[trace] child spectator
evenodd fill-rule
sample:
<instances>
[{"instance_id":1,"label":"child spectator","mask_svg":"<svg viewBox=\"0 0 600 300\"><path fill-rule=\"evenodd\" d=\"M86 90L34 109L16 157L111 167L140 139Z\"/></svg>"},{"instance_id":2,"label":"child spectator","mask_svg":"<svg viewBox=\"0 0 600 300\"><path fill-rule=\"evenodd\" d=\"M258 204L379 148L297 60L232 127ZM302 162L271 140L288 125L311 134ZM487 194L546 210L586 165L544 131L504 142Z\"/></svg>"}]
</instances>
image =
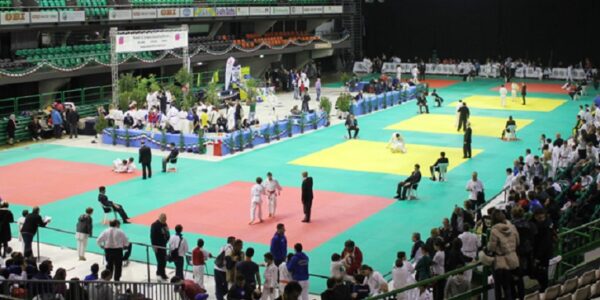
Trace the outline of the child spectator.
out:
<instances>
[{"instance_id":1,"label":"child spectator","mask_svg":"<svg viewBox=\"0 0 600 300\"><path fill-rule=\"evenodd\" d=\"M91 265L91 274L85 276L84 281L93 281L98 280L99 266L97 263L95 263Z\"/></svg>"},{"instance_id":2,"label":"child spectator","mask_svg":"<svg viewBox=\"0 0 600 300\"><path fill-rule=\"evenodd\" d=\"M265 253L264 256L265 263L264 280L263 291L262 295L261 300L275 300L276 296L276 291L278 284L278 267L274 263L274 259L272 253Z\"/></svg>"},{"instance_id":3,"label":"child spectator","mask_svg":"<svg viewBox=\"0 0 600 300\"><path fill-rule=\"evenodd\" d=\"M192 255L193 274L195 281L200 287L205 288L203 283L206 260L213 256L203 248L204 244L204 239L197 239L197 247L193 250Z\"/></svg>"}]
</instances>

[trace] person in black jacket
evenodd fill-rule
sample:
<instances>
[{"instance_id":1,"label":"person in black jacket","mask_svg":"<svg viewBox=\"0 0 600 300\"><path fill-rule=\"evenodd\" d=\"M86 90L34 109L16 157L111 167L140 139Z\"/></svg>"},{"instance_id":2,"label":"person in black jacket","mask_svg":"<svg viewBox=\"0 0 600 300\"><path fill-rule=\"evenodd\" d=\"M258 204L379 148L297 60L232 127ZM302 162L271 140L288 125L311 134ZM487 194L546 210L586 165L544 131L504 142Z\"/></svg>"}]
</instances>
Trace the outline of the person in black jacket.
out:
<instances>
[{"instance_id":1,"label":"person in black jacket","mask_svg":"<svg viewBox=\"0 0 600 300\"><path fill-rule=\"evenodd\" d=\"M77 137L78 139L78 125L80 117L76 110L73 108L69 106L67 109L66 113L66 117L68 124L69 127L70 139L72 139L74 135L76 139Z\"/></svg>"},{"instance_id":2,"label":"person in black jacket","mask_svg":"<svg viewBox=\"0 0 600 300\"><path fill-rule=\"evenodd\" d=\"M162 172L165 173L166 171L167 163L176 163L179 152L174 143L170 143L169 145L170 151L169 155L163 158L162 163Z\"/></svg>"},{"instance_id":3,"label":"person in black jacket","mask_svg":"<svg viewBox=\"0 0 600 300\"><path fill-rule=\"evenodd\" d=\"M534 211L533 222L535 229L533 244L534 250L533 248L534 265L533 276L539 283L540 287L540 291L544 291L548 285L548 268L550 259L553 257L554 241L555 233L552 224L548 218L545 209L539 208Z\"/></svg>"},{"instance_id":4,"label":"person in black jacket","mask_svg":"<svg viewBox=\"0 0 600 300\"><path fill-rule=\"evenodd\" d=\"M16 127L17 123L16 118L14 114L11 114L7 123L6 132L7 132L8 142L9 145L13 145L15 137Z\"/></svg>"},{"instance_id":5,"label":"person in black jacket","mask_svg":"<svg viewBox=\"0 0 600 300\"><path fill-rule=\"evenodd\" d=\"M467 122L470 116L470 111L465 102L462 102L462 106L458 109L459 119L457 131L460 131L461 129L466 130L467 126Z\"/></svg>"},{"instance_id":6,"label":"person in black jacket","mask_svg":"<svg viewBox=\"0 0 600 300\"><path fill-rule=\"evenodd\" d=\"M348 132L348 138L351 139L353 138L356 139L360 129L359 129L357 120L353 114L349 114L345 122L345 126ZM352 131L354 131L354 135L352 135Z\"/></svg>"},{"instance_id":7,"label":"person in black jacket","mask_svg":"<svg viewBox=\"0 0 600 300\"><path fill-rule=\"evenodd\" d=\"M167 220L166 214L162 213L159 217L151 226L151 230L150 234L151 242L156 258L157 262L157 266L156 275L161 277L161 279L165 280L169 279L168 278L165 271L167 254L166 247L168 240L169 242L170 235L168 226L166 222Z\"/></svg>"},{"instance_id":8,"label":"person in black jacket","mask_svg":"<svg viewBox=\"0 0 600 300\"><path fill-rule=\"evenodd\" d=\"M301 187L302 193L301 197L302 199L303 209L305 217L302 222L308 223L310 222L312 203L314 195L313 194L313 178L308 176L308 174L306 171L301 173L303 178L302 185L302 189Z\"/></svg>"},{"instance_id":9,"label":"person in black jacket","mask_svg":"<svg viewBox=\"0 0 600 300\"><path fill-rule=\"evenodd\" d=\"M144 181L147 177L150 178L152 177L151 162L152 156L150 147L146 146L144 140L141 141L141 146L139 150L139 163L141 164L142 168L143 179Z\"/></svg>"},{"instance_id":10,"label":"person in black jacket","mask_svg":"<svg viewBox=\"0 0 600 300\"><path fill-rule=\"evenodd\" d=\"M79 261L86 261L85 255L88 239L92 235L93 225L92 217L93 209L90 207L88 207L85 212L85 213L80 216L76 225L76 230L77 248L79 256Z\"/></svg>"},{"instance_id":11,"label":"person in black jacket","mask_svg":"<svg viewBox=\"0 0 600 300\"><path fill-rule=\"evenodd\" d=\"M439 175L439 180L441 181L445 178L442 178L442 174L440 171L440 164L446 164L446 166L449 162L448 158L446 156L445 152L441 152L440 154L440 158L437 159L434 165L430 166L431 179L432 181L436 181L435 171L436 172L438 172L440 176Z\"/></svg>"},{"instance_id":12,"label":"person in black jacket","mask_svg":"<svg viewBox=\"0 0 600 300\"><path fill-rule=\"evenodd\" d=\"M103 207L108 207L114 210L120 215L122 219L124 224L127 224L131 222L129 222L129 218L127 214L124 210L122 206L109 200L107 196L105 195L106 191L106 189L104 186L100 186L99 189L98 201L100 202Z\"/></svg>"},{"instance_id":13,"label":"person in black jacket","mask_svg":"<svg viewBox=\"0 0 600 300\"><path fill-rule=\"evenodd\" d=\"M471 150L472 134L472 130L470 124L471 123L467 123L466 128L466 130L464 134L463 147L463 158L471 158Z\"/></svg>"},{"instance_id":14,"label":"person in black jacket","mask_svg":"<svg viewBox=\"0 0 600 300\"><path fill-rule=\"evenodd\" d=\"M393 198L400 200L406 200L407 193L409 189L416 188L415 186L420 182L421 178L420 166L419 164L415 164L414 169L410 176L403 181L397 184L397 195Z\"/></svg>"},{"instance_id":15,"label":"person in black jacket","mask_svg":"<svg viewBox=\"0 0 600 300\"><path fill-rule=\"evenodd\" d=\"M5 258L7 254L10 254L9 243L12 237L10 224L14 222L14 216L10 210L8 202L3 202L0 206L0 250L2 253L1 257Z\"/></svg>"},{"instance_id":16,"label":"person in black jacket","mask_svg":"<svg viewBox=\"0 0 600 300\"><path fill-rule=\"evenodd\" d=\"M37 232L39 227L45 227L51 220L44 221L40 215L40 208L36 206L33 208L31 213L26 216L23 226L21 229L21 234L23 239L24 245L24 253L25 257L33 257L32 246L33 238Z\"/></svg>"},{"instance_id":17,"label":"person in black jacket","mask_svg":"<svg viewBox=\"0 0 600 300\"><path fill-rule=\"evenodd\" d=\"M522 82L521 87L522 104L522 105L526 105L527 88L527 84L526 86L525 82Z\"/></svg>"}]
</instances>

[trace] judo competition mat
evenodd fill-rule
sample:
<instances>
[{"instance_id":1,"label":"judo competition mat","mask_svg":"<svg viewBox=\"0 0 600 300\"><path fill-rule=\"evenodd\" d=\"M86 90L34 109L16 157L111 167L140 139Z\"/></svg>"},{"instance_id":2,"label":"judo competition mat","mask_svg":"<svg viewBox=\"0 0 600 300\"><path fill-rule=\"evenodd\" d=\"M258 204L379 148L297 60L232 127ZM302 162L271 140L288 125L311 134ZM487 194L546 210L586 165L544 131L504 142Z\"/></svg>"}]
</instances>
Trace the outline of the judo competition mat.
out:
<instances>
[{"instance_id":1,"label":"judo competition mat","mask_svg":"<svg viewBox=\"0 0 600 300\"><path fill-rule=\"evenodd\" d=\"M107 226L102 224L103 212L97 200L99 186L106 185L109 199L124 206L133 223L123 227L132 242L149 243L149 225L163 212L167 214L170 229L182 223L185 236L192 246L198 238L204 238L207 249L215 255L229 235L243 239L245 247L253 247L257 250L256 260L262 260L278 222L286 224L289 250L297 242L303 243L310 258L310 273L328 276L331 253L342 251L345 240L353 239L364 254L364 262L383 274L388 273L398 251L411 251L411 233L420 232L425 239L431 228L440 226L443 218L450 217L454 205L461 205L466 198L465 185L473 171L477 171L486 188L486 195L490 198L499 192L505 179L505 168L527 148L537 149L540 133L552 136L558 132L568 137L580 104L591 103L592 97L588 96L577 102L569 102L566 94L531 92L526 107L509 99L507 108L499 108L499 95L492 89L500 84L500 80L478 79L472 82L457 81L452 78L441 79L455 82L437 91L446 100L441 108L433 108L433 99L429 99L431 115L418 115L415 101L358 117L360 131L358 140L347 140L343 123L236 155L218 162L180 158L175 173L160 173L161 158L167 154L153 149L153 178L143 181L140 174L115 174L111 172L112 161L131 154L92 148L82 148L43 143L11 148L0 152L0 196L11 204L11 209L17 218L21 211L39 204L42 215L52 217L51 227L74 231L77 218L88 207L93 207L94 235L99 234ZM271 171L283 187L275 218L268 219L268 201L263 201L263 223L249 226L250 188L256 177ZM473 159L462 159L463 136L454 129L455 103L459 99L465 99L470 107L473 125ZM398 201L393 199L397 184L409 175L415 163L420 163L423 177L418 189L418 200ZM300 196L301 174L307 170L314 180L315 197L311 224L301 223L303 216ZM429 166L435 162L442 150L449 155L450 165L446 183L429 181ZM39 236L42 242L72 248L77 247L74 235L42 229ZM517 120L519 141L506 142L499 139L502 127L510 114ZM390 153L386 146L391 135L398 130L407 144L407 153ZM311 276L311 292L320 294L325 288L325 279ZM145 248L135 245L131 259L144 262L146 257ZM90 240L88 251L101 253L95 242ZM214 272L210 262L208 268L210 275ZM18 231L13 227L15 238Z\"/></svg>"},{"instance_id":2,"label":"judo competition mat","mask_svg":"<svg viewBox=\"0 0 600 300\"><path fill-rule=\"evenodd\" d=\"M456 134L463 135L465 130L457 131L457 119L456 115L438 114L421 114L411 118L389 126L384 129L387 129L402 132L409 130L415 131L448 134ZM478 136L499 137L506 124L507 118L487 117L473 116L469 118L472 129L472 135ZM527 119L514 119L517 125L517 132L533 122L533 120Z\"/></svg>"}]
</instances>

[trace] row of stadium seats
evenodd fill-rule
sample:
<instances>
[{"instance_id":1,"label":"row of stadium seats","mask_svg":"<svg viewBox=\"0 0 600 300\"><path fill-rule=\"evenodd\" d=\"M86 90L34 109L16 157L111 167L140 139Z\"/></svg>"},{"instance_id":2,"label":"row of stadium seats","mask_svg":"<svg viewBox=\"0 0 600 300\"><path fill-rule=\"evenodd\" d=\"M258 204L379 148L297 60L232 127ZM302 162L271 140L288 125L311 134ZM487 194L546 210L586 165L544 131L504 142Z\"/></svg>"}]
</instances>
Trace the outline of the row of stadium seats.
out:
<instances>
[{"instance_id":1,"label":"row of stadium seats","mask_svg":"<svg viewBox=\"0 0 600 300\"><path fill-rule=\"evenodd\" d=\"M244 39L240 39L234 40L234 43L244 48L253 48L261 44L261 43L265 43L271 46L281 46L286 44L290 41L297 41L306 42L318 39L318 37L310 35L305 32L268 32L263 35L253 34L246 34Z\"/></svg>"}]
</instances>

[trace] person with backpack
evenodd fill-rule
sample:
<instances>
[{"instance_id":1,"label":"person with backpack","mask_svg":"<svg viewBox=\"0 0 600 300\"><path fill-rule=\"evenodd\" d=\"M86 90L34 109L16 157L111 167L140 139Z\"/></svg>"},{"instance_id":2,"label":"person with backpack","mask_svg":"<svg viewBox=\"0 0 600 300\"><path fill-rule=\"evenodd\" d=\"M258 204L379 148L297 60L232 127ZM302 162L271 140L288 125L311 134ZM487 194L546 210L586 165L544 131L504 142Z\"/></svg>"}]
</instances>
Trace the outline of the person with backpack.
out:
<instances>
[{"instance_id":1,"label":"person with backpack","mask_svg":"<svg viewBox=\"0 0 600 300\"><path fill-rule=\"evenodd\" d=\"M214 268L215 290L215 296L217 300L225 300L224 296L228 293L228 287L226 274L227 270L225 264L225 257L230 256L233 251L233 244L236 240L234 236L227 237L227 243L220 250L215 260Z\"/></svg>"},{"instance_id":2,"label":"person with backpack","mask_svg":"<svg viewBox=\"0 0 600 300\"><path fill-rule=\"evenodd\" d=\"M175 235L171 236L168 243L169 253L169 260L175 264L175 276L180 278L184 278L183 267L184 269L184 258L189 249L187 241L182 235L183 226L178 223L175 228Z\"/></svg>"}]
</instances>

